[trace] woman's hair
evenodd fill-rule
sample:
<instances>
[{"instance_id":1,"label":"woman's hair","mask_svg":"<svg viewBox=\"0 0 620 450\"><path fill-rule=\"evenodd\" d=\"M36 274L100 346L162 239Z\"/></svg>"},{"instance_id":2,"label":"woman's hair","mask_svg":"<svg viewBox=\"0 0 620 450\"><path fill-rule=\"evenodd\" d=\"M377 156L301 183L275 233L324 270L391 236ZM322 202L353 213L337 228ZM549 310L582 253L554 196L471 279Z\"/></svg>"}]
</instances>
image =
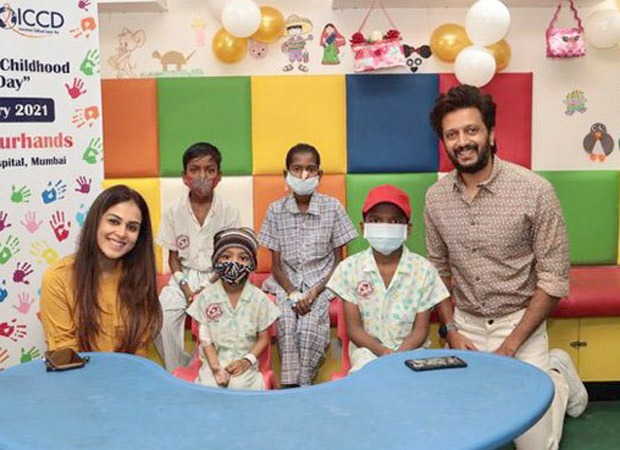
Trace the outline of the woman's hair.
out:
<instances>
[{"instance_id":1,"label":"woman's hair","mask_svg":"<svg viewBox=\"0 0 620 450\"><path fill-rule=\"evenodd\" d=\"M104 256L97 243L97 233L102 217L112 207L123 202L134 202L140 210L142 216L138 238L133 249L122 257L122 273L118 288L119 311L125 326L116 352L133 353L146 341L153 340L159 333L162 323L162 313L157 294L156 281L156 272L151 223L148 207L142 196L134 190L124 185L116 185L105 190L97 197L89 210L82 229L74 264L74 280L77 316L77 329L79 348L84 351L92 351L97 335L101 332L100 315L101 309L97 301L101 275L99 263Z\"/></svg>"}]
</instances>

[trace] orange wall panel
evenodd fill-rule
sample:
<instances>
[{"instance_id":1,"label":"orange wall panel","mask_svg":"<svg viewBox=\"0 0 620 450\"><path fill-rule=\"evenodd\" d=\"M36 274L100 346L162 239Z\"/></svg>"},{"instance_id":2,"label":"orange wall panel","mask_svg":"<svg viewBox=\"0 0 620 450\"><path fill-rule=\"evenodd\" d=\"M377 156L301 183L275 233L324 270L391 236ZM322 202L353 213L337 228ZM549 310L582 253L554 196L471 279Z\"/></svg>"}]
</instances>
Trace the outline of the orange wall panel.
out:
<instances>
[{"instance_id":1,"label":"orange wall panel","mask_svg":"<svg viewBox=\"0 0 620 450\"><path fill-rule=\"evenodd\" d=\"M156 79L132 79L130 80L102 80L102 94L104 149L104 169L106 178L145 177L159 177L159 171L157 96Z\"/></svg>"}]
</instances>

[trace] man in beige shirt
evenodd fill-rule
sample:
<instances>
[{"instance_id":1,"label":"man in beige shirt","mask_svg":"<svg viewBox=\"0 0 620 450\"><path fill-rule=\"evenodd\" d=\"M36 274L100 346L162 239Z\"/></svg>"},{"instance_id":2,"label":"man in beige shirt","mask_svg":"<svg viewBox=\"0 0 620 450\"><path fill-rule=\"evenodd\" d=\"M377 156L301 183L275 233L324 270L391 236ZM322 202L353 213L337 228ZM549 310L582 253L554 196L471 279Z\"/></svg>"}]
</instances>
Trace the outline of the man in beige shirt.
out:
<instances>
[{"instance_id":1,"label":"man in beige shirt","mask_svg":"<svg viewBox=\"0 0 620 450\"><path fill-rule=\"evenodd\" d=\"M570 262L566 229L560 205L552 186L544 179L525 168L500 160L495 154L495 104L490 96L471 86L464 85L452 89L439 97L430 115L431 123L444 145L447 154L456 169L432 186L427 193L425 211L427 255L451 291L454 308L450 299L437 306L442 326L439 331L451 348L485 351L516 358L534 365L549 373L555 384L556 393L551 407L538 423L515 441L518 450L558 449L561 437L564 412L574 417L580 416L587 404L587 393L566 353L560 350L549 350L545 323L560 298L568 295Z\"/></svg>"}]
</instances>

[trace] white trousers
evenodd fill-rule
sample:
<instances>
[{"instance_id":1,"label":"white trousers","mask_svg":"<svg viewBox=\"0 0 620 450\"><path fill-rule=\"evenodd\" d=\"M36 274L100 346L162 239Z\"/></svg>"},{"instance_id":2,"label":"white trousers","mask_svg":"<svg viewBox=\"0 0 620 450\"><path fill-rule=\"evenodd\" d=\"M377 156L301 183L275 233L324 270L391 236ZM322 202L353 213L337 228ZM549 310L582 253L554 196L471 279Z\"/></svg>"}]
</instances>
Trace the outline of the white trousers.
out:
<instances>
[{"instance_id":1,"label":"white trousers","mask_svg":"<svg viewBox=\"0 0 620 450\"><path fill-rule=\"evenodd\" d=\"M545 321L539 327L523 344L516 353L515 358L535 366L548 373L554 383L555 393L552 403L543 417L531 428L515 440L516 450L557 450L560 443L568 398L568 384L562 375L556 371L550 370L548 338ZM497 318L486 318L472 315L456 308L454 315L454 319L461 333L472 341L479 350L487 352L494 352L510 334L518 324L525 313L524 309L506 316Z\"/></svg>"},{"instance_id":2,"label":"white trousers","mask_svg":"<svg viewBox=\"0 0 620 450\"><path fill-rule=\"evenodd\" d=\"M159 297L163 313L163 322L161 331L159 335L155 340L155 346L163 362L166 369L171 372L182 366L186 366L191 361L191 357L185 350L184 345L186 312L187 306L185 297L176 280L171 276L168 286L164 287ZM206 272L189 269L185 269L184 272L189 284L190 289L194 291L205 282L208 281Z\"/></svg>"}]
</instances>

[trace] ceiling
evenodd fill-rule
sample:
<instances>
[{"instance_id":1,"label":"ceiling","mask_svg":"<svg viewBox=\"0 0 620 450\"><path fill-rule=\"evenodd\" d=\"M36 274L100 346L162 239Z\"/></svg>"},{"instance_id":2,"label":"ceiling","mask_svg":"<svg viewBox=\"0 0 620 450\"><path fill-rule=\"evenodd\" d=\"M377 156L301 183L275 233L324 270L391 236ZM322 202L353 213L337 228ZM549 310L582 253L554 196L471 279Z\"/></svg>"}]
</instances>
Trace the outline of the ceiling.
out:
<instances>
[{"instance_id":1,"label":"ceiling","mask_svg":"<svg viewBox=\"0 0 620 450\"><path fill-rule=\"evenodd\" d=\"M385 8L467 8L474 4L476 0L382 0L381 2ZM509 7L552 7L558 4L556 0L502 0ZM371 5L373 0L333 0L332 9L344 9L367 8ZM575 2L578 7L588 6L589 7L602 2L602 0L576 0Z\"/></svg>"}]
</instances>

